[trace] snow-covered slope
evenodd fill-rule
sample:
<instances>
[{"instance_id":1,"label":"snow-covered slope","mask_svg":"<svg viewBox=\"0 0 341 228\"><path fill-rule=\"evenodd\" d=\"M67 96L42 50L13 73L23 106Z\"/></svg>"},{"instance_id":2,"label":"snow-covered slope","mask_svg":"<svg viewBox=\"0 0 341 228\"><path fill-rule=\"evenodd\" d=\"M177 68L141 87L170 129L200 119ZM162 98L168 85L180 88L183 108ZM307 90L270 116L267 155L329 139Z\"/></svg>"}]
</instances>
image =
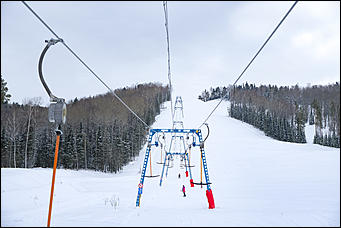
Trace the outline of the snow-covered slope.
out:
<instances>
[{"instance_id":1,"label":"snow-covered slope","mask_svg":"<svg viewBox=\"0 0 341 228\"><path fill-rule=\"evenodd\" d=\"M227 103L223 102L209 120L210 135L205 144L208 169L216 208L209 211L204 188L197 186L190 188L189 178L185 178L184 169L179 168L180 158L174 159L174 167L168 171L168 175L160 188L158 178L145 179L140 209L135 207L137 190L145 150L142 150L139 157L128 165L118 174L113 174L88 171L57 170L51 226L340 226L340 150L312 144L310 140L307 144L288 143L277 141L265 136L262 132L249 125L227 116ZM37 168L33 169L7 169L1 168L1 226L46 226L47 220L52 169ZM184 105L184 128L198 128L218 101L202 102L192 97L182 97ZM153 128L171 128L169 101L167 106L157 118ZM193 173L195 182L200 178L199 150L192 150L191 164L194 164ZM159 149L152 151L153 174L160 174L161 166L155 163L160 160ZM182 197L181 187L184 183L188 197ZM203 135L206 136L206 128L202 127ZM306 135L311 135L311 128L306 128L310 133ZM182 176L178 179L179 171Z\"/></svg>"}]
</instances>

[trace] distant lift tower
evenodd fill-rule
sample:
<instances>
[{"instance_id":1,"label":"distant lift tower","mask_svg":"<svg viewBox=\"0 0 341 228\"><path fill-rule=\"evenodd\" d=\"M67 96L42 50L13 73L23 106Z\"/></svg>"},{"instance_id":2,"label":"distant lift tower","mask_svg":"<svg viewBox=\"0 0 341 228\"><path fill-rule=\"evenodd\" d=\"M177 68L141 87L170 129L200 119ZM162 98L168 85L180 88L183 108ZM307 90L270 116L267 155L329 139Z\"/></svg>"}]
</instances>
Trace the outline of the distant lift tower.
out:
<instances>
[{"instance_id":1,"label":"distant lift tower","mask_svg":"<svg viewBox=\"0 0 341 228\"><path fill-rule=\"evenodd\" d=\"M183 123L183 119L184 115L183 114L183 104L181 96L177 96L176 99L174 107L173 120L173 129L183 129L184 127Z\"/></svg>"}]
</instances>

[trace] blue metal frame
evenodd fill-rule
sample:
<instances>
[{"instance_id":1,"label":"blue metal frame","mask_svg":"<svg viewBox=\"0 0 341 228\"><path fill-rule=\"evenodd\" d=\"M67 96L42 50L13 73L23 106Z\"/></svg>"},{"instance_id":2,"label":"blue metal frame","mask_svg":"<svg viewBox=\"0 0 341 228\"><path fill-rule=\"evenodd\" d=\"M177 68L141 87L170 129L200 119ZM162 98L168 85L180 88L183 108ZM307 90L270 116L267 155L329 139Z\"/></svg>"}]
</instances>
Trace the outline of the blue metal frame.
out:
<instances>
[{"instance_id":1,"label":"blue metal frame","mask_svg":"<svg viewBox=\"0 0 341 228\"><path fill-rule=\"evenodd\" d=\"M165 167L167 161L167 166L166 175L167 176L170 159L173 155L183 155L185 163L186 169L187 172L187 165L190 175L190 179L192 179L192 175L190 166L189 161L189 156L185 147L184 138L185 137L176 135L176 134L193 133L193 146L199 146L203 143L202 134L200 129L150 129L148 141L148 146L147 146L144 160L143 167L141 174L140 185L139 183L137 198L136 203L136 207L140 206L141 197L142 193L145 175L148 163L148 159L150 155L150 151L152 146L158 146L157 140L153 145L152 142L153 136L158 133L173 133L168 153L166 150L166 152L163 165L162 172L160 179L160 187L161 185ZM171 149L174 137L179 137L183 141L184 149L185 153L176 153L178 152L171 153ZM205 154L204 147L200 147L200 151L202 156L203 167L207 185L207 190L211 190L207 166L207 163ZM196 144L194 134L198 136L199 140L199 144ZM167 160L168 158L168 163Z\"/></svg>"},{"instance_id":2,"label":"blue metal frame","mask_svg":"<svg viewBox=\"0 0 341 228\"><path fill-rule=\"evenodd\" d=\"M141 205L140 204L140 199L142 192L143 186L145 175L146 170L148 162L148 160L152 144L151 146L151 144L153 136L156 133L151 131L150 132L148 140L148 144L146 150L143 166L142 173L141 172L141 177L140 181L141 187L139 185L137 198L136 205L137 206Z\"/></svg>"},{"instance_id":3,"label":"blue metal frame","mask_svg":"<svg viewBox=\"0 0 341 228\"><path fill-rule=\"evenodd\" d=\"M209 182L210 184L209 178L206 159L204 148L203 146L201 147L200 145L200 150L201 152L203 165L205 177L207 185L207 190L210 190L211 188ZM202 143L202 135L200 130L197 134L199 137L199 142Z\"/></svg>"}]
</instances>

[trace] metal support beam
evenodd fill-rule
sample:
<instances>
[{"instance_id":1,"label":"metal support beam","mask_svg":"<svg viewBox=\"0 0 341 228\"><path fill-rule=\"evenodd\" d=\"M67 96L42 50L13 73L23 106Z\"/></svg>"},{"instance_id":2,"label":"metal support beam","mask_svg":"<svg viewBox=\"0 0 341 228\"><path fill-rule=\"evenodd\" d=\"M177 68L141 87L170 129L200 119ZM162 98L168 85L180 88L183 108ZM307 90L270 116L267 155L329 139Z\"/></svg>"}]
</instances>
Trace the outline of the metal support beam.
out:
<instances>
[{"instance_id":1,"label":"metal support beam","mask_svg":"<svg viewBox=\"0 0 341 228\"><path fill-rule=\"evenodd\" d=\"M214 208L214 201L212 193L210 184L208 171L207 164L204 147L204 144L201 131L200 129L150 129L149 138L142 170L141 175L140 184L139 182L136 204L137 207L140 206L141 197L143 188L144 180L148 163L148 159L150 155L151 148L154 146L157 146L157 143L152 144L152 140L154 135L158 133L172 134L170 146L167 152L165 148L165 156L161 175L160 180L160 187L162 183L164 173L167 177L168 170L170 163L170 159L175 155L179 155L183 157L187 173L187 166L191 180L192 182L192 177L191 166L189 162L189 155L184 140L184 134L193 134L193 147L200 146L200 152L202 157L202 161L206 182L207 188L207 192L206 194L208 198L209 204L209 208L212 209ZM172 150L175 140L176 138L184 144L180 145L180 149L183 146L183 152L179 151L174 151ZM195 144L195 138L198 137L199 144ZM166 165L167 169L165 170Z\"/></svg>"},{"instance_id":2,"label":"metal support beam","mask_svg":"<svg viewBox=\"0 0 341 228\"><path fill-rule=\"evenodd\" d=\"M148 164L148 160L152 144L151 146L151 144L153 136L156 133L151 131L150 132L148 142L148 144L146 150L143 166L143 169L142 169L140 182L138 186L138 193L136 202L136 206L140 206L140 201L142 193L144 181L146 170Z\"/></svg>"}]
</instances>

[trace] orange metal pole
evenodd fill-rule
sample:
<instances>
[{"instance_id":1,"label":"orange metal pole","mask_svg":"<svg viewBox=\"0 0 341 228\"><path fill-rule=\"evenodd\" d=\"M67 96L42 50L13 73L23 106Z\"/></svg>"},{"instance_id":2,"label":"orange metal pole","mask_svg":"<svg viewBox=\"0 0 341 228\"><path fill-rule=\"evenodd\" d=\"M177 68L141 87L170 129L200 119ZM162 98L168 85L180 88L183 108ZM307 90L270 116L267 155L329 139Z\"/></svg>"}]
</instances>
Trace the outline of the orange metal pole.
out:
<instances>
[{"instance_id":1,"label":"orange metal pole","mask_svg":"<svg viewBox=\"0 0 341 228\"><path fill-rule=\"evenodd\" d=\"M54 162L53 173L52 182L50 198L49 211L48 217L48 221L47 226L50 227L51 216L52 208L53 195L54 189L55 178L57 163L58 158L58 154L59 144L60 136L61 135L57 134L56 144L55 153Z\"/></svg>"}]
</instances>

